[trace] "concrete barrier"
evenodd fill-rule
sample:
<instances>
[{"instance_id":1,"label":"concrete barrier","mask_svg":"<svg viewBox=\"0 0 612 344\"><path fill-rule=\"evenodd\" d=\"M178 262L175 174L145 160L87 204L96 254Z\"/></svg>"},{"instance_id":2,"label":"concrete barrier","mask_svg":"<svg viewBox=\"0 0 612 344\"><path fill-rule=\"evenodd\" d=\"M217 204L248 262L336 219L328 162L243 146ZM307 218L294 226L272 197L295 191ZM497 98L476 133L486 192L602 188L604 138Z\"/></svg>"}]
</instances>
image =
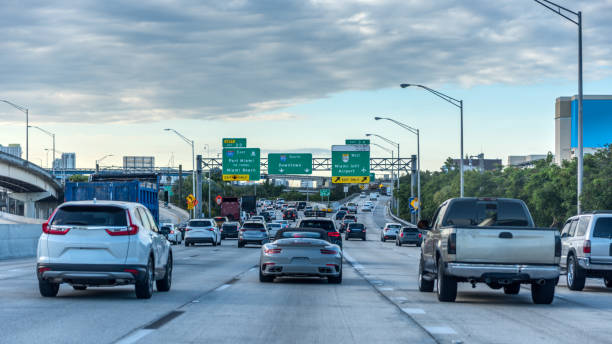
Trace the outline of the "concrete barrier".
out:
<instances>
[{"instance_id":1,"label":"concrete barrier","mask_svg":"<svg viewBox=\"0 0 612 344\"><path fill-rule=\"evenodd\" d=\"M31 257L35 256L38 242L38 240L42 232L42 228L40 224L0 224L0 259Z\"/></svg>"}]
</instances>

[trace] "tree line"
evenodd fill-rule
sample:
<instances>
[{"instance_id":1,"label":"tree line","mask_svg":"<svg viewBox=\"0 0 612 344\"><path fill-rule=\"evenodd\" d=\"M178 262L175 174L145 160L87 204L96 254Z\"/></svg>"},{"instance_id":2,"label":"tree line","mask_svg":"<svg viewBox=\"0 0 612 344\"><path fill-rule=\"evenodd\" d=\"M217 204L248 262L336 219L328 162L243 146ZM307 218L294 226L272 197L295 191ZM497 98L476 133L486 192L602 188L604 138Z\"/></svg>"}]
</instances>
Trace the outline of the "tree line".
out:
<instances>
[{"instance_id":1,"label":"tree line","mask_svg":"<svg viewBox=\"0 0 612 344\"><path fill-rule=\"evenodd\" d=\"M559 166L553 162L553 157L550 152L546 159L535 162L531 167L509 167L488 171L464 171L464 196L469 197L497 197L516 198L525 201L537 226L560 228L567 218L576 214L577 200L577 159L565 161ZM593 154L585 154L584 159L583 192L581 197L582 211L599 210L612 210L612 156L611 147L607 146ZM439 205L448 199L459 196L460 185L458 168L449 157L441 170L433 172L427 171L421 173L421 218L430 220ZM408 204L410 196L410 174L400 179L402 186L399 193L400 203L400 216L405 219L411 219Z\"/></svg>"}]
</instances>

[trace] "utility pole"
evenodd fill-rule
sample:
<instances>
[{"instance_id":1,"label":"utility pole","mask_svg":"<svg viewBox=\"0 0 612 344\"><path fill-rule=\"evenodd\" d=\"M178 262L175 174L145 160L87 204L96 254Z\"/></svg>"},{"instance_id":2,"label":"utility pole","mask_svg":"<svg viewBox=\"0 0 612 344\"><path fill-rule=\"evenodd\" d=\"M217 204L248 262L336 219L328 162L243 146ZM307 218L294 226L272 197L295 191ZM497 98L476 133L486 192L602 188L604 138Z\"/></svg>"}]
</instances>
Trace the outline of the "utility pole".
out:
<instances>
[{"instance_id":1,"label":"utility pole","mask_svg":"<svg viewBox=\"0 0 612 344\"><path fill-rule=\"evenodd\" d=\"M182 166L183 165L179 164L178 169L178 197L179 201L178 204L180 208L180 205L183 201L182 187L183 183L182 172Z\"/></svg>"}]
</instances>

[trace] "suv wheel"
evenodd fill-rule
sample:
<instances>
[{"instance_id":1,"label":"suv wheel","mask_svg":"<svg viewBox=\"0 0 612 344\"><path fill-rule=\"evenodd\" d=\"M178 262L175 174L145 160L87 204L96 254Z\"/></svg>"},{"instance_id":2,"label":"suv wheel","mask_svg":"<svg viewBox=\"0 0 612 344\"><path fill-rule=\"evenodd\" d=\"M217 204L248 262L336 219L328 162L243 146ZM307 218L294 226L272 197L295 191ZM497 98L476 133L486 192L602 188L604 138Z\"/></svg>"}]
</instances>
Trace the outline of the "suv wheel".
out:
<instances>
[{"instance_id":1,"label":"suv wheel","mask_svg":"<svg viewBox=\"0 0 612 344\"><path fill-rule=\"evenodd\" d=\"M162 292L166 292L170 290L171 286L172 279L173 261L172 256L173 255L169 254L166 266L165 275L163 279L159 280L156 281L156 286L158 291Z\"/></svg>"},{"instance_id":2,"label":"suv wheel","mask_svg":"<svg viewBox=\"0 0 612 344\"><path fill-rule=\"evenodd\" d=\"M437 282L437 292L438 300L444 302L454 302L456 298L457 292L457 281L451 276L447 276L445 273L442 258L439 258L437 266L438 273Z\"/></svg>"},{"instance_id":3,"label":"suv wheel","mask_svg":"<svg viewBox=\"0 0 612 344\"><path fill-rule=\"evenodd\" d=\"M57 294L59 290L59 283L53 283L46 280L39 280L39 288L40 294L44 297L55 297Z\"/></svg>"},{"instance_id":4,"label":"suv wheel","mask_svg":"<svg viewBox=\"0 0 612 344\"><path fill-rule=\"evenodd\" d=\"M604 278L604 283L607 288L612 288L612 278Z\"/></svg>"},{"instance_id":5,"label":"suv wheel","mask_svg":"<svg viewBox=\"0 0 612 344\"><path fill-rule=\"evenodd\" d=\"M418 285L419 291L424 292L433 292L434 286L434 281L432 280L428 280L424 279L424 264L423 257L421 256L419 264L419 268Z\"/></svg>"},{"instance_id":6,"label":"suv wheel","mask_svg":"<svg viewBox=\"0 0 612 344\"><path fill-rule=\"evenodd\" d=\"M570 290L581 291L584 287L586 278L583 269L579 266L575 256L571 254L568 258L567 267L567 285Z\"/></svg>"},{"instance_id":7,"label":"suv wheel","mask_svg":"<svg viewBox=\"0 0 612 344\"><path fill-rule=\"evenodd\" d=\"M135 286L135 290L137 298L142 299L150 299L153 293L154 275L154 265L150 257L147 265L147 269L146 269L144 278L141 280L136 282Z\"/></svg>"},{"instance_id":8,"label":"suv wheel","mask_svg":"<svg viewBox=\"0 0 612 344\"><path fill-rule=\"evenodd\" d=\"M537 283L532 283L531 288L532 299L535 304L550 304L554 299L555 289L556 285L555 283L555 279L550 280L545 280L545 284L541 285Z\"/></svg>"},{"instance_id":9,"label":"suv wheel","mask_svg":"<svg viewBox=\"0 0 612 344\"><path fill-rule=\"evenodd\" d=\"M504 289L504 293L508 295L515 295L519 294L520 290L520 283L513 283L503 287Z\"/></svg>"}]
</instances>

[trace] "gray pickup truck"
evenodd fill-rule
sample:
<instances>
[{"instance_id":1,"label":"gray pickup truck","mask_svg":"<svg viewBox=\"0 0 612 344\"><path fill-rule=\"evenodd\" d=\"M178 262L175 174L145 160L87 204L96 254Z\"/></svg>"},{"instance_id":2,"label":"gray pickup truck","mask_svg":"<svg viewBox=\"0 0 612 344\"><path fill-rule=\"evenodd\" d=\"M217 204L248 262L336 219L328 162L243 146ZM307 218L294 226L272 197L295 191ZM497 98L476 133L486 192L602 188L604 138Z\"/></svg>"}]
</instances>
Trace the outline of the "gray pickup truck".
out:
<instances>
[{"instance_id":1,"label":"gray pickup truck","mask_svg":"<svg viewBox=\"0 0 612 344\"><path fill-rule=\"evenodd\" d=\"M426 239L422 244L418 278L419 290L423 292L432 292L436 280L438 300L446 302L455 302L458 282L470 282L474 288L476 283L485 283L493 289L504 289L505 294L519 294L521 284L531 284L532 301L537 304L550 304L554 298L555 289L560 273L559 264L561 253L561 241L557 229L536 228L525 203L521 200L500 198L456 198L445 201L435 212L431 226L427 220L419 221L419 229L427 231Z\"/></svg>"}]
</instances>

